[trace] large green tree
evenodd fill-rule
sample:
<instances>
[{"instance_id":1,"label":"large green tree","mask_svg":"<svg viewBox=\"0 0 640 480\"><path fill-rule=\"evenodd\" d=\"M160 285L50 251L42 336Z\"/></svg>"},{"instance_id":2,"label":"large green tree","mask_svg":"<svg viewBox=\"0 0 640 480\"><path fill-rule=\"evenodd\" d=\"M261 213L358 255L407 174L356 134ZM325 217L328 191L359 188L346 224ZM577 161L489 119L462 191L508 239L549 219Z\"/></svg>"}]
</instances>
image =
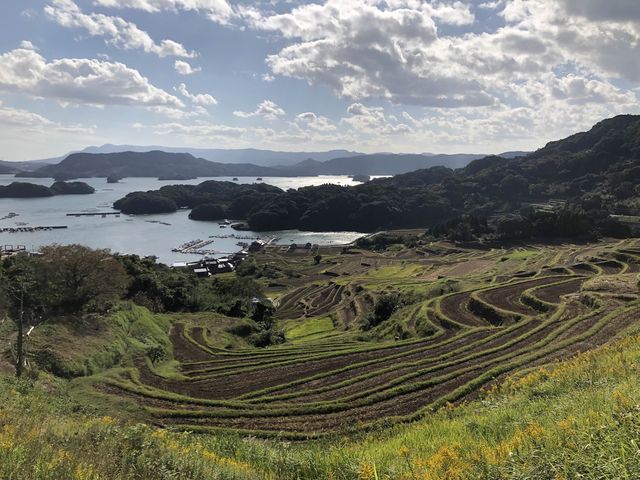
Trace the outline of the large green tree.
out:
<instances>
[{"instance_id":1,"label":"large green tree","mask_svg":"<svg viewBox=\"0 0 640 480\"><path fill-rule=\"evenodd\" d=\"M128 283L128 279L125 271L121 264L114 258L109 250L95 250L79 245L54 245L41 248L41 255L35 258L41 279L46 279L46 284L42 286L50 309L52 313L76 313L88 306L100 308L121 297Z\"/></svg>"}]
</instances>

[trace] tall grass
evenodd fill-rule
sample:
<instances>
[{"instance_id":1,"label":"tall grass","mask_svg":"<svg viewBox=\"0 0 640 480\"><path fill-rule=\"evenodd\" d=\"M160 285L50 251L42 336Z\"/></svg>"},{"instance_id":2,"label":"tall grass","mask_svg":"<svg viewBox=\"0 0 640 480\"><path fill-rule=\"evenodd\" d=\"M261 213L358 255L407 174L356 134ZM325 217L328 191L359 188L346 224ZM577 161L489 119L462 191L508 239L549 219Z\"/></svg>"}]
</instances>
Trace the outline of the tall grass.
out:
<instances>
[{"instance_id":1,"label":"tall grass","mask_svg":"<svg viewBox=\"0 0 640 480\"><path fill-rule=\"evenodd\" d=\"M599 479L640 478L640 335L635 335L552 366L535 368L509 378L485 391L479 399L460 406L448 406L414 424L388 426L361 436L328 439L303 443L260 440L224 432L198 435L175 432L107 417L66 394L67 382L43 378L35 383L4 378L0 383L0 478L9 479L334 479L338 480L491 479L507 478L541 480L582 478Z\"/></svg>"}]
</instances>

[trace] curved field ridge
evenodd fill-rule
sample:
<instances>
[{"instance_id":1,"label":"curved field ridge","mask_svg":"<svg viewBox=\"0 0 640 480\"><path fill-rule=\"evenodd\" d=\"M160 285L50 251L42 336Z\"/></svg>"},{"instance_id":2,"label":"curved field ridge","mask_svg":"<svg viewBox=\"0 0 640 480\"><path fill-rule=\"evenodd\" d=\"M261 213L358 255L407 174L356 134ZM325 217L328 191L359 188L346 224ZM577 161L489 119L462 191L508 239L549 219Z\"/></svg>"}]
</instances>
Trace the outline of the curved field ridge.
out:
<instances>
[{"instance_id":1,"label":"curved field ridge","mask_svg":"<svg viewBox=\"0 0 640 480\"><path fill-rule=\"evenodd\" d=\"M175 323L170 330L174 358L179 364L173 375L160 375L146 358L137 360L136 368L109 376L97 388L104 394L123 396L142 405L158 424L194 431L232 430L245 434L300 439L371 427L382 422L414 420L450 402L458 402L508 372L563 358L604 343L640 320L640 301L636 292L622 296L602 290L610 279L635 286L638 278L634 243L614 249L611 245L584 248L535 248L536 255L468 250L440 257L408 259L406 251L397 257L367 255L366 265L379 265L362 272L351 256L339 266L350 274L348 281L333 277L322 282L316 274L307 284L300 282L278 299L276 318L299 325L307 319L329 316L340 331L330 330L301 343L289 343L264 349L244 348L229 351L216 345L208 328L185 321ZM398 336L366 341L354 334L358 320L372 311L374 299L388 292L411 292L414 302L387 320L391 327L419 329L422 321L424 335L401 340ZM473 277L427 278L430 271L452 271ZM587 290L596 277L599 291ZM465 267L481 264L482 271Z\"/></svg>"}]
</instances>

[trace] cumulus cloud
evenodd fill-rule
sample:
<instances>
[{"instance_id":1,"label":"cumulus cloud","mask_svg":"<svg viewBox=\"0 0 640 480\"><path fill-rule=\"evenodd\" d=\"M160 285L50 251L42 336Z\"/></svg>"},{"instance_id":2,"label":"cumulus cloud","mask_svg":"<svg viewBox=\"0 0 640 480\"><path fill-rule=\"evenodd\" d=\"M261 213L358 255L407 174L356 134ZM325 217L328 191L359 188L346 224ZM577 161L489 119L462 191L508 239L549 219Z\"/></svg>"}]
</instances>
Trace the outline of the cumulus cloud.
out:
<instances>
[{"instance_id":1,"label":"cumulus cloud","mask_svg":"<svg viewBox=\"0 0 640 480\"><path fill-rule=\"evenodd\" d=\"M24 127L26 131L42 133L54 131L64 133L94 133L94 127L86 127L79 125L67 125L52 121L42 115L26 110L3 106L0 102L0 124L9 127Z\"/></svg>"},{"instance_id":2,"label":"cumulus cloud","mask_svg":"<svg viewBox=\"0 0 640 480\"><path fill-rule=\"evenodd\" d=\"M161 57L173 56L191 58L196 56L196 52L190 52L181 44L172 40L163 40L159 43L155 42L148 33L138 28L134 23L124 20L123 18L94 13L86 14L71 0L53 0L53 4L45 6L45 14L52 20L64 27L82 29L92 36L104 37L108 43L118 48L127 50L140 49L146 52L155 54Z\"/></svg>"},{"instance_id":3,"label":"cumulus cloud","mask_svg":"<svg viewBox=\"0 0 640 480\"><path fill-rule=\"evenodd\" d=\"M95 4L111 8L126 8L143 10L149 12L157 12L165 10L176 11L182 10L202 12L208 16L212 21L223 24L227 24L235 16L234 11L230 4L225 0L94 0Z\"/></svg>"},{"instance_id":4,"label":"cumulus cloud","mask_svg":"<svg viewBox=\"0 0 640 480\"><path fill-rule=\"evenodd\" d=\"M393 103L438 108L462 108L493 109L519 102L524 89L547 89L543 94L569 103L610 101L628 103L631 96L612 86L611 77L640 82L640 63L636 59L636 45L640 44L640 6L637 1L623 0L612 5L593 0L505 0L488 1L472 7L470 2L401 0L326 0L322 2L295 6L285 13L263 13L244 18L252 28L277 33L289 43L266 60L273 73L305 80L312 85L327 85L340 96L357 102L370 98L381 98ZM496 10L507 24L493 29L454 35L442 35L437 25L445 23L461 27L475 23L474 8ZM579 76L585 79L581 93ZM567 77L568 73L576 73L576 78Z\"/></svg>"},{"instance_id":5,"label":"cumulus cloud","mask_svg":"<svg viewBox=\"0 0 640 480\"><path fill-rule=\"evenodd\" d=\"M559 0L564 6L568 14L580 15L595 21L609 20L625 22L632 21L640 22L640 3L635 0L618 0L610 2L604 2L601 0Z\"/></svg>"},{"instance_id":6,"label":"cumulus cloud","mask_svg":"<svg viewBox=\"0 0 640 480\"><path fill-rule=\"evenodd\" d=\"M190 125L174 122L171 123L165 123L153 126L154 132L159 135L173 135L187 137L238 137L243 135L247 130L243 128L207 123L198 123Z\"/></svg>"},{"instance_id":7,"label":"cumulus cloud","mask_svg":"<svg viewBox=\"0 0 640 480\"><path fill-rule=\"evenodd\" d=\"M254 28L276 32L295 42L267 58L267 63L275 74L303 79L314 85L321 84L328 85L341 96L355 100L371 97L385 98L395 103L411 103L428 106L489 105L496 102L478 81L453 74L444 63L438 61L437 51L429 52L438 38L437 21L463 24L473 21L468 5L457 2L432 4L410 0L345 2L341 0L329 0L322 4L308 4L295 8L289 13L272 15L253 22Z\"/></svg>"},{"instance_id":8,"label":"cumulus cloud","mask_svg":"<svg viewBox=\"0 0 640 480\"><path fill-rule=\"evenodd\" d=\"M210 94L193 94L189 92L185 84L181 83L178 87L175 88L181 95L190 100L195 104L203 106L210 106L215 105L219 102Z\"/></svg>"},{"instance_id":9,"label":"cumulus cloud","mask_svg":"<svg viewBox=\"0 0 640 480\"><path fill-rule=\"evenodd\" d=\"M201 68L194 68L187 62L180 60L176 60L174 64L174 69L181 75L190 75L201 71Z\"/></svg>"},{"instance_id":10,"label":"cumulus cloud","mask_svg":"<svg viewBox=\"0 0 640 480\"><path fill-rule=\"evenodd\" d=\"M238 117L244 118L259 117L269 120L274 120L281 116L285 116L285 111L274 102L270 100L265 100L258 105L255 111L251 112L238 111L234 111L233 114Z\"/></svg>"},{"instance_id":11,"label":"cumulus cloud","mask_svg":"<svg viewBox=\"0 0 640 480\"><path fill-rule=\"evenodd\" d=\"M0 55L0 90L24 93L34 97L51 98L63 103L75 103L99 106L114 105L162 106L176 108L181 108L185 106L178 98L151 84L149 80L137 71L121 63L79 58L65 58L48 61L35 50L27 48L19 48Z\"/></svg>"},{"instance_id":12,"label":"cumulus cloud","mask_svg":"<svg viewBox=\"0 0 640 480\"><path fill-rule=\"evenodd\" d=\"M311 129L318 132L335 132L338 128L326 117L317 115L313 112L304 112L297 115L295 121L296 119L297 124Z\"/></svg>"},{"instance_id":13,"label":"cumulus cloud","mask_svg":"<svg viewBox=\"0 0 640 480\"><path fill-rule=\"evenodd\" d=\"M383 135L388 135L405 134L413 132L412 128L404 123L393 122L390 118L387 117L382 107L368 107L360 103L355 103L350 105L347 109L348 117L341 118L341 123L348 126L362 134Z\"/></svg>"}]
</instances>

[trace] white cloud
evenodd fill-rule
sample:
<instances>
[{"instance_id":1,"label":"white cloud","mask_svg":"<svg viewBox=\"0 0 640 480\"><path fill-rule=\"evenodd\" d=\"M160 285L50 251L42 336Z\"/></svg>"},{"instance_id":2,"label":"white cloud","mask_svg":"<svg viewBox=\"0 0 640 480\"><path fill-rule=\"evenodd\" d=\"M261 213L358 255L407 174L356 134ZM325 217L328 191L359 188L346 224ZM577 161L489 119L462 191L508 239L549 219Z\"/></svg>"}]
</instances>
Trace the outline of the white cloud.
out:
<instances>
[{"instance_id":1,"label":"white cloud","mask_svg":"<svg viewBox=\"0 0 640 480\"><path fill-rule=\"evenodd\" d=\"M93 13L86 14L71 0L53 0L52 5L45 6L45 12L48 17L65 28L76 28L85 30L91 36L104 37L108 43L118 48L127 50L140 49L146 52L155 54L161 57L174 56L190 58L195 57L197 53L187 51L183 45L172 40L163 40L158 44L150 37L148 33L140 29L134 24L122 18Z\"/></svg>"},{"instance_id":2,"label":"white cloud","mask_svg":"<svg viewBox=\"0 0 640 480\"><path fill-rule=\"evenodd\" d=\"M247 129L224 125L205 123L198 123L191 125L174 122L172 123L166 123L153 126L154 132L159 135L173 135L187 137L238 137L244 135Z\"/></svg>"},{"instance_id":3,"label":"white cloud","mask_svg":"<svg viewBox=\"0 0 640 480\"><path fill-rule=\"evenodd\" d=\"M153 85L136 70L121 63L103 61L92 59L79 59L65 58L48 61L33 49L18 48L0 55L0 90L23 93L35 97L55 99L62 103L85 104L97 106L114 105L164 106L181 109L185 105L176 97Z\"/></svg>"},{"instance_id":4,"label":"white cloud","mask_svg":"<svg viewBox=\"0 0 640 480\"><path fill-rule=\"evenodd\" d=\"M383 108L379 107L368 107L360 103L353 103L346 109L349 116L341 119L341 125L350 127L360 134L375 135L390 135L407 134L413 132L413 128L405 124L391 121L386 115Z\"/></svg>"},{"instance_id":5,"label":"white cloud","mask_svg":"<svg viewBox=\"0 0 640 480\"><path fill-rule=\"evenodd\" d=\"M482 3L478 5L478 8L483 9L494 10L501 6L504 2L504 0L493 0L495 1L490 1Z\"/></svg>"},{"instance_id":6,"label":"white cloud","mask_svg":"<svg viewBox=\"0 0 640 480\"><path fill-rule=\"evenodd\" d=\"M94 4L112 8L127 8L143 10L149 12L157 12L165 10L178 11L178 10L203 12L209 18L217 23L226 24L233 18L235 14L233 9L229 3L225 0L94 0Z\"/></svg>"},{"instance_id":7,"label":"white cloud","mask_svg":"<svg viewBox=\"0 0 640 480\"><path fill-rule=\"evenodd\" d=\"M270 100L265 100L258 105L255 111L251 112L237 111L233 111L234 115L243 118L260 117L269 120L274 120L281 116L285 116L285 111L274 102Z\"/></svg>"},{"instance_id":8,"label":"white cloud","mask_svg":"<svg viewBox=\"0 0 640 480\"><path fill-rule=\"evenodd\" d=\"M37 50L37 49L32 42L25 40L24 40L20 42L20 48L30 50Z\"/></svg>"},{"instance_id":9,"label":"white cloud","mask_svg":"<svg viewBox=\"0 0 640 480\"><path fill-rule=\"evenodd\" d=\"M323 116L319 116L312 112L304 112L296 116L296 122L300 125L307 127L315 131L324 132L335 132L337 128L328 118Z\"/></svg>"},{"instance_id":10,"label":"white cloud","mask_svg":"<svg viewBox=\"0 0 640 480\"><path fill-rule=\"evenodd\" d=\"M428 106L491 105L497 100L485 90L478 80L458 75L438 59L439 51L433 46L438 38L436 23L440 21L463 24L473 21L468 5L459 2L430 4L414 0L364 1L345 2L341 0L328 0L322 4L308 4L295 8L289 13L272 15L252 22L253 28L276 32L295 42L266 59L274 74L304 79L313 85L322 84L327 85L343 97L356 100L372 97L380 97L395 103L410 103Z\"/></svg>"},{"instance_id":11,"label":"white cloud","mask_svg":"<svg viewBox=\"0 0 640 480\"><path fill-rule=\"evenodd\" d=\"M22 109L18 109L4 106L0 102L0 124L9 127L24 127L24 131L39 133L49 132L53 131L65 133L94 133L94 127L86 127L78 125L64 125L50 120L39 114Z\"/></svg>"},{"instance_id":12,"label":"white cloud","mask_svg":"<svg viewBox=\"0 0 640 480\"><path fill-rule=\"evenodd\" d=\"M219 102L210 94L193 94L189 92L185 84L182 83L174 89L186 98L190 99L193 103L198 105L207 106L215 105Z\"/></svg>"},{"instance_id":13,"label":"white cloud","mask_svg":"<svg viewBox=\"0 0 640 480\"><path fill-rule=\"evenodd\" d=\"M180 60L176 60L174 64L174 69L181 75L190 75L201 71L201 68L193 68L189 63Z\"/></svg>"},{"instance_id":14,"label":"white cloud","mask_svg":"<svg viewBox=\"0 0 640 480\"><path fill-rule=\"evenodd\" d=\"M276 78L272 75L267 73L261 75L261 79L266 82L273 82L275 79Z\"/></svg>"},{"instance_id":15,"label":"white cloud","mask_svg":"<svg viewBox=\"0 0 640 480\"><path fill-rule=\"evenodd\" d=\"M640 2L633 0L617 0L609 2L605 2L601 0L559 0L564 6L568 14L579 15L595 21L609 20L623 22L636 21L640 21Z\"/></svg>"}]
</instances>

